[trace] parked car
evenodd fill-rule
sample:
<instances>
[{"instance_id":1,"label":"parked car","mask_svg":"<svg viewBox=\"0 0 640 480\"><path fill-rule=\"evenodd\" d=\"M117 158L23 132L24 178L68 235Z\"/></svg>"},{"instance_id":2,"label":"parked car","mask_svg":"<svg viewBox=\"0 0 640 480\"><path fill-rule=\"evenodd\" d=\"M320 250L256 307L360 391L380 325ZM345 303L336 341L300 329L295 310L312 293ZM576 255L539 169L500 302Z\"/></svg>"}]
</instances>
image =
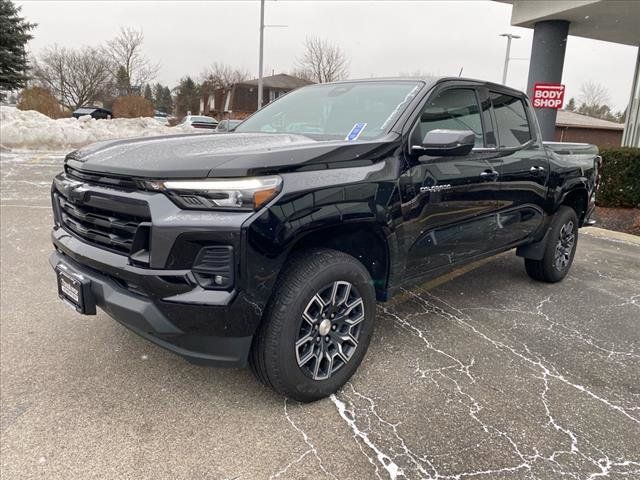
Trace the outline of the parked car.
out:
<instances>
[{"instance_id":1,"label":"parked car","mask_svg":"<svg viewBox=\"0 0 640 480\"><path fill-rule=\"evenodd\" d=\"M219 123L215 118L206 116L198 115L186 115L180 124L181 125L189 125L195 128L211 129L215 129Z\"/></svg>"},{"instance_id":2,"label":"parked car","mask_svg":"<svg viewBox=\"0 0 640 480\"><path fill-rule=\"evenodd\" d=\"M54 216L52 265L57 273L59 295L82 314L95 314L97 306L136 333L194 363L238 367L250 364L259 379L283 394L300 401L312 401L333 393L349 379L365 356L372 332L377 302L384 302L400 291L465 264L515 248L532 280L557 283L567 275L575 255L579 227L590 223L599 175L597 148L587 144L544 143L529 100L522 92L501 85L463 78L440 78L431 80L383 80L349 81L303 87L269 104L239 125L234 135L157 137L107 141L68 154L63 172L54 178L52 196Z\"/></svg>"},{"instance_id":3,"label":"parked car","mask_svg":"<svg viewBox=\"0 0 640 480\"><path fill-rule=\"evenodd\" d=\"M216 131L221 133L233 131L242 121L240 120L223 120L216 126Z\"/></svg>"},{"instance_id":4,"label":"parked car","mask_svg":"<svg viewBox=\"0 0 640 480\"><path fill-rule=\"evenodd\" d=\"M95 119L108 119L112 118L112 111L101 107L91 106L84 106L75 110L72 114L73 118L78 118L88 115Z\"/></svg>"},{"instance_id":5,"label":"parked car","mask_svg":"<svg viewBox=\"0 0 640 480\"><path fill-rule=\"evenodd\" d=\"M169 125L169 115L166 113L161 111L155 110L154 113L154 119L156 120L163 125Z\"/></svg>"}]
</instances>

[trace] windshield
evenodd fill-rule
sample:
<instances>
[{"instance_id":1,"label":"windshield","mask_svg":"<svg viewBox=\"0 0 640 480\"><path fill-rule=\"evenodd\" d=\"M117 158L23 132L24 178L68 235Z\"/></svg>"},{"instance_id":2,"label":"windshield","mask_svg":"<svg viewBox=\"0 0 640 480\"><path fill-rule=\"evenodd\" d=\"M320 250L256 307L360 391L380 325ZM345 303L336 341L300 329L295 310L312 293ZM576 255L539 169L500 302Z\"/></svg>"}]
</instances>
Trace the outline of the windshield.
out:
<instances>
[{"instance_id":1,"label":"windshield","mask_svg":"<svg viewBox=\"0 0 640 480\"><path fill-rule=\"evenodd\" d=\"M331 140L342 139L351 141L377 138L388 132L396 119L422 86L420 82L394 81L368 81L348 83L316 85L301 88L292 92L268 105L238 126L234 131L241 132L295 133L322 140Z\"/></svg>"}]
</instances>

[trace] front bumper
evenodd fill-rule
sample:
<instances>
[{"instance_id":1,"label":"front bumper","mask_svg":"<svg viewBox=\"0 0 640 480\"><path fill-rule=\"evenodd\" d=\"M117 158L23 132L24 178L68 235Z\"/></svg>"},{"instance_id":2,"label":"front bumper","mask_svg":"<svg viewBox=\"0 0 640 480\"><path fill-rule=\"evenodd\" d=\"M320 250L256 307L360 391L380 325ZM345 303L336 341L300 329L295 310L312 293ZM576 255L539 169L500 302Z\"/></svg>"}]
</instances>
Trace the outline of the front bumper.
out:
<instances>
[{"instance_id":1,"label":"front bumper","mask_svg":"<svg viewBox=\"0 0 640 480\"><path fill-rule=\"evenodd\" d=\"M127 290L122 284L112 277L79 263L60 251L56 251L49 257L50 264L54 269L62 263L68 269L81 275L90 281L90 288L96 305L120 323L144 338L183 357L192 363L231 367L245 367L252 340L252 335L234 336L209 335L196 330L186 331L178 327L157 304L147 297ZM199 307L206 309L214 316L216 310L226 318L231 307L222 305L216 308L210 305Z\"/></svg>"},{"instance_id":2,"label":"front bumper","mask_svg":"<svg viewBox=\"0 0 640 480\"><path fill-rule=\"evenodd\" d=\"M51 236L56 251L49 260L54 268L61 263L70 270L90 280L88 288L96 305L118 321L142 336L194 362L225 366L245 366L252 338L259 324L269 295L270 276L248 276L242 230L254 212L196 211L182 210L163 194L130 189L125 184L115 188L100 184L104 179L94 179L87 183L63 173L56 177L51 190L55 224ZM227 279L217 287L207 283L207 279L218 273ZM214 253L205 260L199 261L204 250ZM225 257L216 256L220 251L230 252ZM202 270L202 264L210 265L213 270ZM253 264L259 264L257 257L252 256Z\"/></svg>"}]
</instances>

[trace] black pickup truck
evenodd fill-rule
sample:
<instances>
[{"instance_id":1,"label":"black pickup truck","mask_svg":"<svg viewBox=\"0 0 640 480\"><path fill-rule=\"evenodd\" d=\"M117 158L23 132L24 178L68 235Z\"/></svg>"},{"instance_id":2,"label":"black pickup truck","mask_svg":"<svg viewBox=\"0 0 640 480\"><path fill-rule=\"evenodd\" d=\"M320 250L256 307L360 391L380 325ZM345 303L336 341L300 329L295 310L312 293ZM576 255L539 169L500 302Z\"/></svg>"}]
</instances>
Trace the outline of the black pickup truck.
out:
<instances>
[{"instance_id":1,"label":"black pickup truck","mask_svg":"<svg viewBox=\"0 0 640 480\"><path fill-rule=\"evenodd\" d=\"M238 367L250 364L258 377L279 392L302 401L312 401L334 392L348 380L364 357L372 333L377 301L384 302L400 290L478 259L516 248L531 278L556 283L568 273L576 249L578 228L588 223L594 204L600 158L592 145L542 143L536 119L526 94L501 85L461 78L436 78L428 80L402 79L350 81L304 87L274 101L239 125L233 133L214 135L182 135L101 142L69 154L51 189L54 216L52 265L57 274L58 294L83 314L96 314L96 306L141 336L196 363Z\"/></svg>"}]
</instances>

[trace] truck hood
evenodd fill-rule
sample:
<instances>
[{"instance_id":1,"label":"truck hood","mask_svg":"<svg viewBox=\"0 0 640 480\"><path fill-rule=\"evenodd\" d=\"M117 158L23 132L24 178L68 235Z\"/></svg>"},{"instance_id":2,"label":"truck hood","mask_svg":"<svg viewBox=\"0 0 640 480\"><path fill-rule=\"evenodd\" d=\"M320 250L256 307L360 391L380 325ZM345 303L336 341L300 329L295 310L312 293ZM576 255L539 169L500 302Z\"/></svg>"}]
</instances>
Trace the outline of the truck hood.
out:
<instances>
[{"instance_id":1,"label":"truck hood","mask_svg":"<svg viewBox=\"0 0 640 480\"><path fill-rule=\"evenodd\" d=\"M68 165L82 171L147 178L178 178L231 177L276 173L288 171L334 168L341 166L371 164L373 152L388 148L390 137L375 142L317 141L305 136L288 134L231 133L226 134L194 134L126 139L99 142L70 153L65 160Z\"/></svg>"}]
</instances>

